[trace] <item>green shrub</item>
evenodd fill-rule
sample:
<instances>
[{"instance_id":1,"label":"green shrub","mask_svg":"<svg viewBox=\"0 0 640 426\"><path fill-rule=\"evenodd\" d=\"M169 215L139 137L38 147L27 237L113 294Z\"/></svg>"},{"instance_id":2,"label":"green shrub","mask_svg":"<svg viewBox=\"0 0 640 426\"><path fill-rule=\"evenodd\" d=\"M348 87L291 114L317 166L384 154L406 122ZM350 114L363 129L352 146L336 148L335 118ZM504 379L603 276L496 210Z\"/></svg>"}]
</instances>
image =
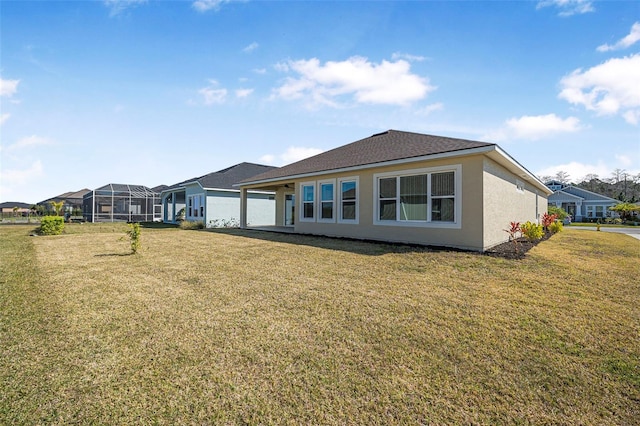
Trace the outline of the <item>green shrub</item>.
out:
<instances>
[{"instance_id":1,"label":"green shrub","mask_svg":"<svg viewBox=\"0 0 640 426\"><path fill-rule=\"evenodd\" d=\"M551 233L554 234L555 234L562 231L563 229L563 223L560 221L555 221L554 223L550 224L548 228Z\"/></svg>"},{"instance_id":2,"label":"green shrub","mask_svg":"<svg viewBox=\"0 0 640 426\"><path fill-rule=\"evenodd\" d=\"M563 220L564 219L568 216L568 213L563 209L559 207L553 206L549 206L548 209L548 213L551 215L556 215L557 219Z\"/></svg>"},{"instance_id":3,"label":"green shrub","mask_svg":"<svg viewBox=\"0 0 640 426\"><path fill-rule=\"evenodd\" d=\"M521 231L524 236L531 242L538 240L542 238L544 234L544 230L542 225L539 225L528 221L525 223L520 225Z\"/></svg>"},{"instance_id":4,"label":"green shrub","mask_svg":"<svg viewBox=\"0 0 640 426\"><path fill-rule=\"evenodd\" d=\"M187 220L180 222L179 228L180 227L181 229L190 230L202 229L206 228L204 222L200 221L186 221Z\"/></svg>"},{"instance_id":5,"label":"green shrub","mask_svg":"<svg viewBox=\"0 0 640 426\"><path fill-rule=\"evenodd\" d=\"M41 223L39 228L38 233L42 235L59 235L63 232L64 228L64 218L60 216L45 216L41 219Z\"/></svg>"},{"instance_id":6,"label":"green shrub","mask_svg":"<svg viewBox=\"0 0 640 426\"><path fill-rule=\"evenodd\" d=\"M129 223L129 228L126 233L130 240L130 245L132 253L135 254L140 249L141 245L140 237L141 233L140 223Z\"/></svg>"}]
</instances>

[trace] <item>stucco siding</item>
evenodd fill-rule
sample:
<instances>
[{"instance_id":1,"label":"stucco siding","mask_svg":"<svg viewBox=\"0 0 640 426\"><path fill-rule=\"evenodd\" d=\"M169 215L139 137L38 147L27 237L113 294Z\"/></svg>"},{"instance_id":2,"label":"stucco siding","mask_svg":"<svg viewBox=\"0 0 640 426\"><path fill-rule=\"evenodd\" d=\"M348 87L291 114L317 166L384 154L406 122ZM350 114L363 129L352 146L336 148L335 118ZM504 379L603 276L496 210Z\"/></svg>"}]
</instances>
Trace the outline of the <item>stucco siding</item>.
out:
<instances>
[{"instance_id":1,"label":"stucco siding","mask_svg":"<svg viewBox=\"0 0 640 426\"><path fill-rule=\"evenodd\" d=\"M248 212L247 221L249 225L256 226L271 226L276 225L275 200L273 195L265 194L249 194L248 199ZM239 216L240 211L239 206L237 211Z\"/></svg>"},{"instance_id":2,"label":"stucco siding","mask_svg":"<svg viewBox=\"0 0 640 426\"><path fill-rule=\"evenodd\" d=\"M358 224L326 223L316 221L310 222L298 220L295 226L296 232L363 239L369 239L383 241L454 247L479 251L483 249L482 180L482 156L471 156L446 160L422 162L363 170L356 173L351 172L321 176L317 180L330 180L357 176L359 187L359 211ZM458 223L452 224L431 223L420 226L405 223L388 225L375 223L374 217L376 210L375 187L375 175L396 172L402 172L408 169L414 170L439 168L440 167L458 167L461 191L458 207L462 210ZM311 179L301 179L296 182L297 199L300 200L301 183L309 181ZM303 211L298 200L298 212Z\"/></svg>"},{"instance_id":3,"label":"stucco siding","mask_svg":"<svg viewBox=\"0 0 640 426\"><path fill-rule=\"evenodd\" d=\"M537 224L542 214L547 211L547 198L539 193L526 181L510 172L492 160L485 158L483 163L484 167L482 180L484 199L482 210L484 219L484 232L485 250L502 242L508 241L508 235L504 230L508 228L511 221L522 222L530 221Z\"/></svg>"},{"instance_id":4,"label":"stucco siding","mask_svg":"<svg viewBox=\"0 0 640 426\"><path fill-rule=\"evenodd\" d=\"M224 226L232 225L237 226L240 220L240 193L233 191L207 191L206 224L207 227ZM269 194L255 193L248 193L248 212L247 221L249 225L256 226L271 226L275 224L275 201L273 195Z\"/></svg>"}]
</instances>

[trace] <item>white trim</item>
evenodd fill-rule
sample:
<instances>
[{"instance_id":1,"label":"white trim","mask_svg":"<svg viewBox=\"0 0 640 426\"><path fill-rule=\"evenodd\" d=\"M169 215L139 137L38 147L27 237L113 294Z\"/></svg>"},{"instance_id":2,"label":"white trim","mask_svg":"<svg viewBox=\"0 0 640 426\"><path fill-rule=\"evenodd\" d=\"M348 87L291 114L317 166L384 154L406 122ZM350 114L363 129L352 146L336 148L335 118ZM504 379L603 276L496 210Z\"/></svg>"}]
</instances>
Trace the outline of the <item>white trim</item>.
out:
<instances>
[{"instance_id":1,"label":"white trim","mask_svg":"<svg viewBox=\"0 0 640 426\"><path fill-rule=\"evenodd\" d=\"M299 185L299 195L300 193L299 202L300 206L299 213L299 222L316 222L316 201L317 197L316 190L317 192L316 185L316 181L308 181L306 182L301 182ZM304 187L312 187L314 192L313 197L313 207L312 212L313 210L314 217L310 218L304 218L304 203L305 205L304 196Z\"/></svg>"},{"instance_id":2,"label":"white trim","mask_svg":"<svg viewBox=\"0 0 640 426\"><path fill-rule=\"evenodd\" d=\"M326 180L321 180L317 181L316 202L317 212L316 210L317 217L316 221L319 223L336 223L336 215L337 211L336 206L336 179L328 179ZM322 216L323 202L332 202L332 218L323 218ZM332 185L332 200L322 200L322 185Z\"/></svg>"},{"instance_id":3,"label":"white trim","mask_svg":"<svg viewBox=\"0 0 640 426\"><path fill-rule=\"evenodd\" d=\"M359 176L352 176L346 177L338 178L336 187L337 195L337 222L341 224L359 224L359 211L360 199L359 188L360 190ZM343 201L342 196L342 184L348 182L355 182L355 219L343 219L342 216L343 209L342 208ZM353 200L347 200L350 202Z\"/></svg>"},{"instance_id":4,"label":"white trim","mask_svg":"<svg viewBox=\"0 0 640 426\"><path fill-rule=\"evenodd\" d=\"M462 164L456 164L454 165L442 166L426 168L403 170L399 171L379 173L373 175L373 185L374 189L373 200L373 225L390 226L417 227L440 228L460 229L462 226ZM428 175L428 198L427 221L403 221L399 219L399 213L397 213L395 221L379 220L379 187L378 182L380 178L409 176L422 174ZM454 200L454 222L432 221L430 207L432 202L431 189L431 175L435 173L441 173L444 172L454 172L454 183L455 187ZM399 191L395 196L399 199ZM395 208L400 209L399 204Z\"/></svg>"}]
</instances>

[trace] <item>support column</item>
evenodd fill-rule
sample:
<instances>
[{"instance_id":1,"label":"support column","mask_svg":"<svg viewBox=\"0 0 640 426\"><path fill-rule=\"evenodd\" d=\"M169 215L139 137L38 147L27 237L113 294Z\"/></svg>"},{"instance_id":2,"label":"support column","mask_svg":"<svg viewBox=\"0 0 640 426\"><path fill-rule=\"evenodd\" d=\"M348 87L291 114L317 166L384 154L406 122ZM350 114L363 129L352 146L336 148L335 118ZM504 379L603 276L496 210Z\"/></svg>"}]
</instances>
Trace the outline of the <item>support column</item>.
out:
<instances>
[{"instance_id":1,"label":"support column","mask_svg":"<svg viewBox=\"0 0 640 426\"><path fill-rule=\"evenodd\" d=\"M240 191L240 229L247 229L247 211L248 193L246 188L241 188Z\"/></svg>"}]
</instances>

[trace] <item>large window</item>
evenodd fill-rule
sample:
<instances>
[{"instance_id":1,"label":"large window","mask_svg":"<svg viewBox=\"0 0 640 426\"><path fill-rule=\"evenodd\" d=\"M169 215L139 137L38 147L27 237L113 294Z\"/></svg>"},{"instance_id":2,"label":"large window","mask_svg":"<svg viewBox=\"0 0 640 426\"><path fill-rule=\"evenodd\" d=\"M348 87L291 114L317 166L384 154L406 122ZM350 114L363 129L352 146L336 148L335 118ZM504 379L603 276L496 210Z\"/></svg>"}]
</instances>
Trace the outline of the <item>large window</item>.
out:
<instances>
[{"instance_id":1,"label":"large window","mask_svg":"<svg viewBox=\"0 0 640 426\"><path fill-rule=\"evenodd\" d=\"M358 199L359 195L358 190L358 178L344 178L338 180L339 194L339 214L338 221L346 223L358 223Z\"/></svg>"},{"instance_id":2,"label":"large window","mask_svg":"<svg viewBox=\"0 0 640 426\"><path fill-rule=\"evenodd\" d=\"M301 186L301 191L302 195L301 200L302 205L301 208L301 221L314 221L315 191L315 183L303 183Z\"/></svg>"},{"instance_id":3,"label":"large window","mask_svg":"<svg viewBox=\"0 0 640 426\"><path fill-rule=\"evenodd\" d=\"M385 173L375 175L376 202L375 223L388 225L429 226L452 226L459 227L460 219L461 166L451 166L407 171L396 173Z\"/></svg>"}]
</instances>

